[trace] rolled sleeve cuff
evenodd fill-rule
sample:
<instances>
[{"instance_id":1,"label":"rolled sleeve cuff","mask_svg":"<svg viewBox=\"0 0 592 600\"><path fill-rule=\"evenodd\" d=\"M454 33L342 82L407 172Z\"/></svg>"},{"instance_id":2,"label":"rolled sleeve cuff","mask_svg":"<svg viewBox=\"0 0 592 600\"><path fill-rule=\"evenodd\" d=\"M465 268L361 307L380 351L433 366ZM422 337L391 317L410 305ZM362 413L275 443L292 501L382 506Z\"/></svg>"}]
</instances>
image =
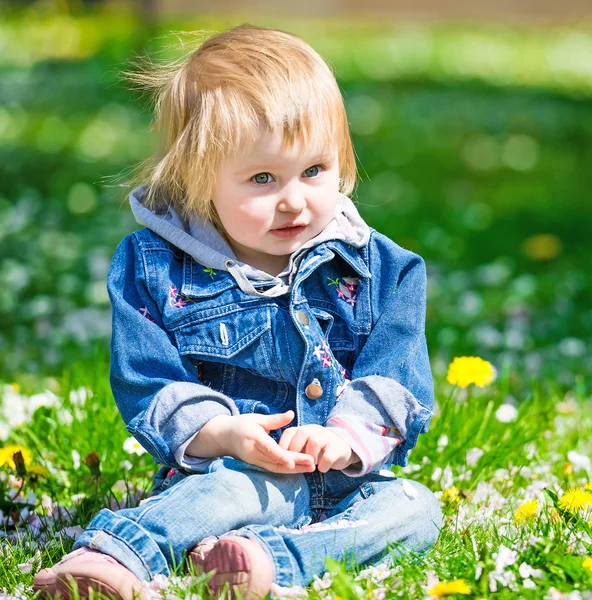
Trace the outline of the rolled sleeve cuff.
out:
<instances>
[{"instance_id":1,"label":"rolled sleeve cuff","mask_svg":"<svg viewBox=\"0 0 592 600\"><path fill-rule=\"evenodd\" d=\"M239 411L233 400L221 393L199 384L188 382L176 382L166 386L155 397L146 413L136 423L130 422L127 428L153 456L160 463L184 469L193 472L204 472L215 457L202 458L187 456L185 450L207 421L220 414L238 415Z\"/></svg>"},{"instance_id":2,"label":"rolled sleeve cuff","mask_svg":"<svg viewBox=\"0 0 592 600\"><path fill-rule=\"evenodd\" d=\"M380 469L388 460L394 448L401 442L401 438L394 429L374 424L355 415L347 415L343 414L330 417L327 421L325 427L343 438L350 446L360 459L360 463L356 463L342 470L344 474L353 477L360 477L372 471Z\"/></svg>"},{"instance_id":3,"label":"rolled sleeve cuff","mask_svg":"<svg viewBox=\"0 0 592 600\"><path fill-rule=\"evenodd\" d=\"M397 432L401 442L394 448L392 453L387 455L385 461L400 466L407 466L409 451L416 446L419 435L427 431L433 413L421 404L413 394L396 380L378 375L370 375L352 380L342 393L330 414L326 424L332 423L334 418L343 418L349 416L348 424L359 432L364 431L364 425L356 425L355 417L358 416L358 422L366 423L366 429L374 427L378 428L385 426ZM371 459L366 458L352 446L362 461L363 468L368 468Z\"/></svg>"},{"instance_id":4,"label":"rolled sleeve cuff","mask_svg":"<svg viewBox=\"0 0 592 600\"><path fill-rule=\"evenodd\" d=\"M424 408L421 410L407 430L407 437L395 450L393 464L403 467L408 465L409 452L416 446L419 435L428 431L431 419L434 413Z\"/></svg>"}]
</instances>

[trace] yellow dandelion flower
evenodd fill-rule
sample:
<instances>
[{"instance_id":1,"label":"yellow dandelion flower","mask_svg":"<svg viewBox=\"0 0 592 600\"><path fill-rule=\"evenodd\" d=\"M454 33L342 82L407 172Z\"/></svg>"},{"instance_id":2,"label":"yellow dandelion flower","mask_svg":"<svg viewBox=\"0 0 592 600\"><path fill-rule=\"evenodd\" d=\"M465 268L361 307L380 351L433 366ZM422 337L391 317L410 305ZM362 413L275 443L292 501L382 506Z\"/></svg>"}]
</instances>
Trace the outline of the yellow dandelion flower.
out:
<instances>
[{"instance_id":1,"label":"yellow dandelion flower","mask_svg":"<svg viewBox=\"0 0 592 600\"><path fill-rule=\"evenodd\" d=\"M560 506L564 509L574 512L586 506L592 506L592 493L578 488L572 488L565 493L559 500Z\"/></svg>"},{"instance_id":2,"label":"yellow dandelion flower","mask_svg":"<svg viewBox=\"0 0 592 600\"><path fill-rule=\"evenodd\" d=\"M523 523L527 521L535 516L538 510L539 504L536 499L532 499L527 501L520 505L516 511L514 516L517 523Z\"/></svg>"},{"instance_id":3,"label":"yellow dandelion flower","mask_svg":"<svg viewBox=\"0 0 592 600\"><path fill-rule=\"evenodd\" d=\"M451 384L464 388L471 384L475 384L479 387L483 387L492 382L495 376L495 370L491 363L478 357L456 357L449 366L447 376L447 381Z\"/></svg>"},{"instance_id":4,"label":"yellow dandelion flower","mask_svg":"<svg viewBox=\"0 0 592 600\"><path fill-rule=\"evenodd\" d=\"M588 483L583 487L587 490L592 491L592 482Z\"/></svg>"},{"instance_id":5,"label":"yellow dandelion flower","mask_svg":"<svg viewBox=\"0 0 592 600\"><path fill-rule=\"evenodd\" d=\"M573 474L573 464L570 462L565 462L563 465L563 471L565 476Z\"/></svg>"},{"instance_id":6,"label":"yellow dandelion flower","mask_svg":"<svg viewBox=\"0 0 592 600\"><path fill-rule=\"evenodd\" d=\"M562 242L557 236L550 234L537 234L529 237L525 239L522 245L522 251L527 257L533 260L550 260L558 256L562 250Z\"/></svg>"},{"instance_id":7,"label":"yellow dandelion flower","mask_svg":"<svg viewBox=\"0 0 592 600\"><path fill-rule=\"evenodd\" d=\"M15 464L13 458L14 454L19 451L22 453L25 464L26 466L32 462L33 456L31 452L25 448L19 445L9 445L0 449L0 467L7 465L10 468L15 468Z\"/></svg>"},{"instance_id":8,"label":"yellow dandelion flower","mask_svg":"<svg viewBox=\"0 0 592 600\"><path fill-rule=\"evenodd\" d=\"M589 557L583 560L582 567L585 568L590 569L592 572L592 558Z\"/></svg>"},{"instance_id":9,"label":"yellow dandelion flower","mask_svg":"<svg viewBox=\"0 0 592 600\"><path fill-rule=\"evenodd\" d=\"M455 485L450 487L443 490L441 498L442 502L447 503L460 500L460 495L459 490Z\"/></svg>"},{"instance_id":10,"label":"yellow dandelion flower","mask_svg":"<svg viewBox=\"0 0 592 600\"><path fill-rule=\"evenodd\" d=\"M472 593L463 578L448 582L439 582L428 591L429 594L438 598L456 594L469 595Z\"/></svg>"},{"instance_id":11,"label":"yellow dandelion flower","mask_svg":"<svg viewBox=\"0 0 592 600\"><path fill-rule=\"evenodd\" d=\"M10 383L9 386L15 394L16 393L20 393L21 389L20 385L17 383Z\"/></svg>"}]
</instances>

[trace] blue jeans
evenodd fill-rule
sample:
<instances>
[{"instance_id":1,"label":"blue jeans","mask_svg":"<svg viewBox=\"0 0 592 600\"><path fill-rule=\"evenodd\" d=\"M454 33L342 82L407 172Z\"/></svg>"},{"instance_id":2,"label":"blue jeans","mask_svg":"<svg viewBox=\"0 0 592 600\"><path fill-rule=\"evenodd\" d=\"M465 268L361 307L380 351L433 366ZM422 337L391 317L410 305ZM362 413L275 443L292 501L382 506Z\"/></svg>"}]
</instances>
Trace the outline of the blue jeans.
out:
<instances>
[{"instance_id":1,"label":"blue jeans","mask_svg":"<svg viewBox=\"0 0 592 600\"><path fill-rule=\"evenodd\" d=\"M213 461L205 473L168 472L168 467L162 467L155 477L154 494L139 506L112 511L106 508L98 512L74 545L74 549L83 545L113 556L142 580L152 580L156 574L170 575L169 565L180 565L186 552L208 536L237 535L256 539L269 554L274 568L274 583L282 587L311 584L314 574L321 576L325 571L325 557L329 556L338 561L354 559L356 563L370 565L389 560L387 542L399 542L404 548L418 552L425 551L435 542L442 524L441 509L433 493L420 483L402 479L374 473L355 479L333 469L326 473L278 474L225 455Z\"/></svg>"}]
</instances>

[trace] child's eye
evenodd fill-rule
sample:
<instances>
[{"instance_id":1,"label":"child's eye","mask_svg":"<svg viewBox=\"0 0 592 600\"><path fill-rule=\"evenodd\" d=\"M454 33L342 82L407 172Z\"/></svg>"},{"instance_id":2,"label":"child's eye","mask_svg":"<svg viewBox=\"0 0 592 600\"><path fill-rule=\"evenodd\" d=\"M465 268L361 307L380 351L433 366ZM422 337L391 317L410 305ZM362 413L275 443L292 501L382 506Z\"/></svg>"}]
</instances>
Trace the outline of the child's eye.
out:
<instances>
[{"instance_id":1,"label":"child's eye","mask_svg":"<svg viewBox=\"0 0 592 600\"><path fill-rule=\"evenodd\" d=\"M321 165L315 165L313 166L308 168L305 172L306 173L312 170L317 169L318 171L319 174L321 170L321 169L325 168ZM314 175L313 176L314 178Z\"/></svg>"},{"instance_id":2,"label":"child's eye","mask_svg":"<svg viewBox=\"0 0 592 600\"><path fill-rule=\"evenodd\" d=\"M267 181L260 181L262 180L257 178L259 178L269 176L270 178L270 174L268 173L259 173L251 178L251 181L253 181L256 183L261 184L265 184L269 182Z\"/></svg>"},{"instance_id":3,"label":"child's eye","mask_svg":"<svg viewBox=\"0 0 592 600\"><path fill-rule=\"evenodd\" d=\"M252 177L251 181L258 184L263 185L270 183L270 180L263 179L267 177L271 178L271 175L268 173L262 172L264 173L259 173ZM315 165L310 167L304 171L305 174L308 173L307 177L314 177L319 174L322 169L326 168L322 165ZM315 173L315 169L319 171Z\"/></svg>"}]
</instances>

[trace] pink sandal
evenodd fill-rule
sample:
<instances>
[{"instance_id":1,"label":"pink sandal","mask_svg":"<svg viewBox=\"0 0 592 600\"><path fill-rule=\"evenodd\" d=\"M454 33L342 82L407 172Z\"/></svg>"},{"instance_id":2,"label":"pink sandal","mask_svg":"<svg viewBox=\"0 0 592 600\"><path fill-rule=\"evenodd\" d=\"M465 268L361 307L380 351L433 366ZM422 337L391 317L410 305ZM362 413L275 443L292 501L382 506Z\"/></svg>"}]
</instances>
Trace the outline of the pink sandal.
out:
<instances>
[{"instance_id":1,"label":"pink sandal","mask_svg":"<svg viewBox=\"0 0 592 600\"><path fill-rule=\"evenodd\" d=\"M237 536L230 536L222 538L210 548L204 547L200 544L189 553L189 560L195 565L197 569L205 573L215 570L214 574L207 584L216 596L220 594L226 583L230 584L230 598L234 600L239 590L245 600L253 600L265 597L271 590L273 579L273 566L267 553L256 540Z\"/></svg>"},{"instance_id":2,"label":"pink sandal","mask_svg":"<svg viewBox=\"0 0 592 600\"><path fill-rule=\"evenodd\" d=\"M68 600L75 597L71 589L77 586L80 598L88 598L90 589L106 594L110 594L118 600L144 600L143 584L133 573L111 556L85 547L81 547L66 555L57 563L50 568L41 570L35 577L33 581L33 588L35 592L41 592L38 598L52 598L59 593L64 599Z\"/></svg>"}]
</instances>

